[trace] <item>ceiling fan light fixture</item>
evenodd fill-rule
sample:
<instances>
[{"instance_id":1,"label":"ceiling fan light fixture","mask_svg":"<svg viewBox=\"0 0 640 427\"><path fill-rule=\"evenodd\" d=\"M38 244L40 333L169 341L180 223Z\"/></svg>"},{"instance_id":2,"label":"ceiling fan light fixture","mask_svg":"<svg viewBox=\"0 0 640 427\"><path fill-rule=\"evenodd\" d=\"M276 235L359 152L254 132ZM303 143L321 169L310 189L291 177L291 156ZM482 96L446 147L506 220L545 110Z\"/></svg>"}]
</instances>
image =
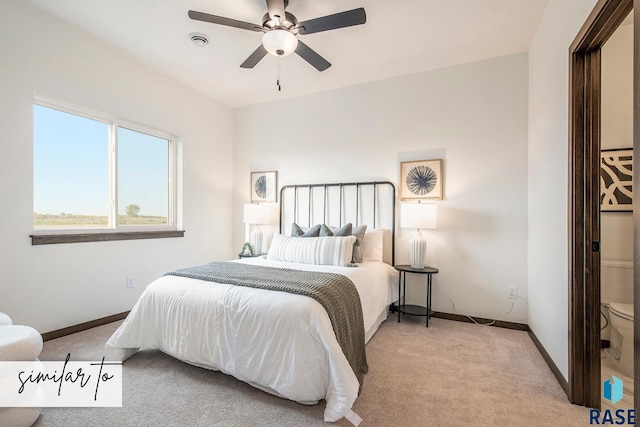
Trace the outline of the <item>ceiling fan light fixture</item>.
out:
<instances>
[{"instance_id":1,"label":"ceiling fan light fixture","mask_svg":"<svg viewBox=\"0 0 640 427\"><path fill-rule=\"evenodd\" d=\"M296 50L298 43L297 37L292 33L283 29L274 29L264 33L262 39L262 43L265 49L272 55L281 57L290 55Z\"/></svg>"}]
</instances>

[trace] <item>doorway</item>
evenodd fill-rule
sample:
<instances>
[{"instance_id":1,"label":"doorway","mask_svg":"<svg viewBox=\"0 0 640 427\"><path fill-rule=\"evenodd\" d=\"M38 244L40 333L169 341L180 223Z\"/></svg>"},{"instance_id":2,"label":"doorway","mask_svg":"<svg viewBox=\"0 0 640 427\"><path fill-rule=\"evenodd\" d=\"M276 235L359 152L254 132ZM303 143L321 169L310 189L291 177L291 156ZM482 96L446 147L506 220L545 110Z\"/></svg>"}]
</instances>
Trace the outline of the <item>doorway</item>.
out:
<instances>
[{"instance_id":1,"label":"doorway","mask_svg":"<svg viewBox=\"0 0 640 427\"><path fill-rule=\"evenodd\" d=\"M601 171L600 238L601 272L600 288L601 300L601 383L614 377L622 381L624 391L622 399L615 402L602 397L601 410L633 409L634 391L633 364L633 207L631 189L633 144L633 10L601 48Z\"/></svg>"},{"instance_id":2,"label":"doorway","mask_svg":"<svg viewBox=\"0 0 640 427\"><path fill-rule=\"evenodd\" d=\"M601 383L600 323L601 248L600 197L601 105L601 48L629 14L634 10L634 70L640 70L637 40L640 34L638 23L640 0L600 0L570 47L569 140L569 283L569 398L572 403L600 409ZM639 286L640 282L640 221L634 213L633 225L634 243L633 281L634 295L634 320L639 318L640 304ZM640 87L634 78L633 148L636 153L640 153L640 129L637 118L640 105ZM640 198L638 173L634 175L633 182L634 201ZM640 329L635 320L633 336L636 343L640 343ZM634 396L634 407L640 407L640 400L637 392ZM640 355L640 345L635 345L635 361ZM640 368L636 362L633 377L637 379ZM633 169L638 170L640 162L635 155Z\"/></svg>"}]
</instances>

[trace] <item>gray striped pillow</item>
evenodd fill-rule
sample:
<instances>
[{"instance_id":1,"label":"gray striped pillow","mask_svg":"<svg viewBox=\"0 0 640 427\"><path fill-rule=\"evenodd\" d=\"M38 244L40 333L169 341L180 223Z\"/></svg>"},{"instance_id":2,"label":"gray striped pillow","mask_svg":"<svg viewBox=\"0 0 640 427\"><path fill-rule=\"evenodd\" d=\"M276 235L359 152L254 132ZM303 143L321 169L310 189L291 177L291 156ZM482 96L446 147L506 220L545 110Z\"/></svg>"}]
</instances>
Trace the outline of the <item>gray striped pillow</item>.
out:
<instances>
[{"instance_id":1,"label":"gray striped pillow","mask_svg":"<svg viewBox=\"0 0 640 427\"><path fill-rule=\"evenodd\" d=\"M355 236L323 237L309 237L304 239L276 234L273 238L267 257L270 260L319 265L329 265L344 266L351 262L352 258L353 247L356 239Z\"/></svg>"}]
</instances>

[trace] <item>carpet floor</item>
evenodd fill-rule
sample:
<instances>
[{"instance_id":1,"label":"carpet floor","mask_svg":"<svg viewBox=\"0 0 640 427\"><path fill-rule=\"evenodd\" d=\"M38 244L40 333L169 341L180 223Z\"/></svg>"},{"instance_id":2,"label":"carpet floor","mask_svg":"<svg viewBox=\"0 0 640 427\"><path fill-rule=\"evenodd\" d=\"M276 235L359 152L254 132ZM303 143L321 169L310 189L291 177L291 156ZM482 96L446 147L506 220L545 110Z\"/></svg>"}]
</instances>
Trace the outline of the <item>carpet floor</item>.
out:
<instances>
[{"instance_id":1,"label":"carpet floor","mask_svg":"<svg viewBox=\"0 0 640 427\"><path fill-rule=\"evenodd\" d=\"M391 315L367 345L368 371L362 392L352 409L364 419L361 426L512 426L525 425L548 426L583 426L589 423L588 409L571 404L526 332L470 324L433 318L428 329L418 318L405 317L400 324ZM312 406L306 406L270 395L222 373L191 366L157 351L142 351L127 361L123 368L123 408L44 408L35 426L241 426L316 426L333 425L323 422L324 401ZM44 343L41 360L62 360L71 352L71 360L102 360L104 344L121 322L117 322ZM352 425L343 419L334 425L345 427Z\"/></svg>"}]
</instances>

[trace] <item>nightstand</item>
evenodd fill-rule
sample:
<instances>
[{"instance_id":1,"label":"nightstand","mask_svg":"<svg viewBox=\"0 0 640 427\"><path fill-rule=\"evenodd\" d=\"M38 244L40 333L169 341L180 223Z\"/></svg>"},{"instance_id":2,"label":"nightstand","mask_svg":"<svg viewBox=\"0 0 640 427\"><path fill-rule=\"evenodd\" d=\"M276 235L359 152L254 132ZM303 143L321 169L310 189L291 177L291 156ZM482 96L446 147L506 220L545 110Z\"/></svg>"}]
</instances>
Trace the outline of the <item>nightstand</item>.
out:
<instances>
[{"instance_id":1,"label":"nightstand","mask_svg":"<svg viewBox=\"0 0 640 427\"><path fill-rule=\"evenodd\" d=\"M239 259L246 258L262 257L263 256L267 254L259 254L245 255L241 253L237 255Z\"/></svg>"},{"instance_id":2,"label":"nightstand","mask_svg":"<svg viewBox=\"0 0 640 427\"><path fill-rule=\"evenodd\" d=\"M399 271L399 279L398 283L399 299L402 294L401 300L398 301L398 322L400 322L401 314L407 314L417 316L426 316L426 327L429 327L429 319L432 313L431 304L432 276L440 271L436 268L430 267L425 267L421 269L412 268L410 265L398 265L393 267ZM406 304L406 273L427 275L427 295L426 306L410 305Z\"/></svg>"}]
</instances>

